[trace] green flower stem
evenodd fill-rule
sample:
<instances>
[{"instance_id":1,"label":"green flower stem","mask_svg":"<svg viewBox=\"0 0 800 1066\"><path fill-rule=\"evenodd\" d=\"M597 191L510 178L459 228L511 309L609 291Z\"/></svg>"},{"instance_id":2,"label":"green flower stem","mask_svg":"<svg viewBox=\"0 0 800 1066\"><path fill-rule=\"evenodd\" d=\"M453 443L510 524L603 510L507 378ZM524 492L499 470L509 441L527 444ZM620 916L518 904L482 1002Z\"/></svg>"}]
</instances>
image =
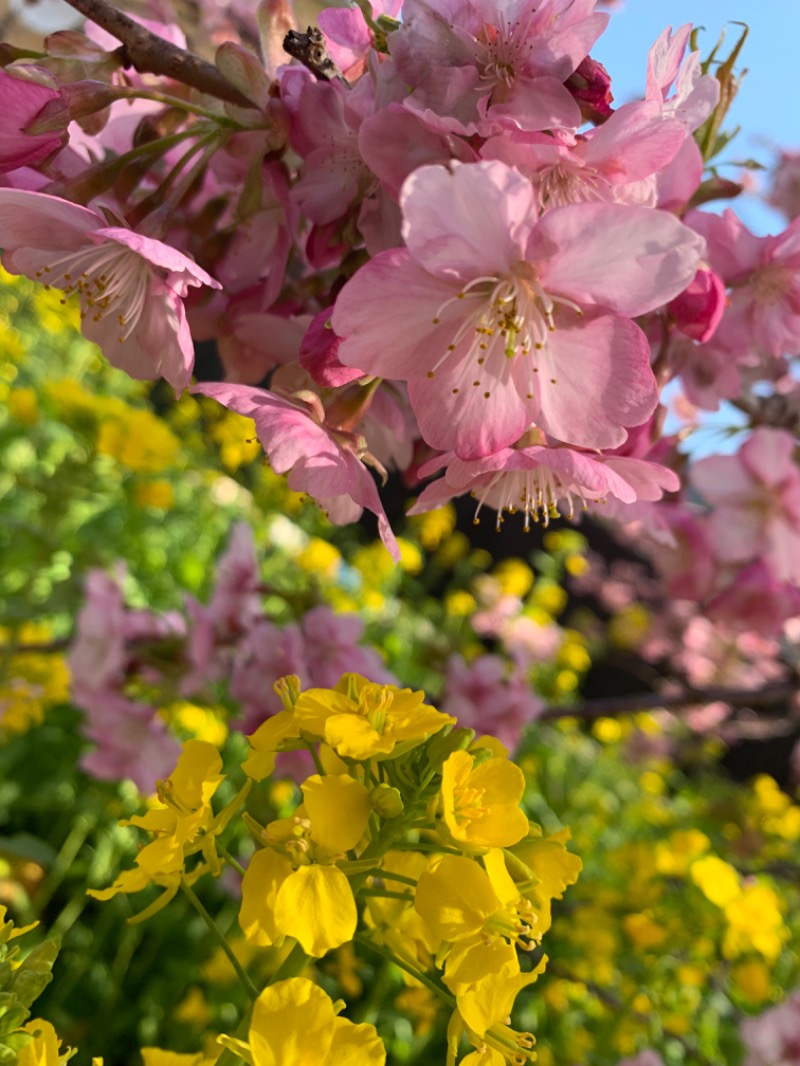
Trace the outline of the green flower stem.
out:
<instances>
[{"instance_id":1,"label":"green flower stem","mask_svg":"<svg viewBox=\"0 0 800 1066\"><path fill-rule=\"evenodd\" d=\"M218 928L214 920L187 882L181 881L181 889L197 912L203 919L212 935L219 945L229 960L250 1000L253 1001L258 997L259 991L245 971L236 957L227 941Z\"/></svg>"},{"instance_id":2,"label":"green flower stem","mask_svg":"<svg viewBox=\"0 0 800 1066\"><path fill-rule=\"evenodd\" d=\"M245 869L217 840L216 847L217 851L234 870L242 877L245 875Z\"/></svg>"},{"instance_id":3,"label":"green flower stem","mask_svg":"<svg viewBox=\"0 0 800 1066\"><path fill-rule=\"evenodd\" d=\"M416 888L418 883L418 880L403 875L376 868L374 872L370 872L370 875L382 880L395 881Z\"/></svg>"},{"instance_id":4,"label":"green flower stem","mask_svg":"<svg viewBox=\"0 0 800 1066\"><path fill-rule=\"evenodd\" d=\"M217 113L186 100L153 90L137 89L131 89L126 92L117 89L117 94L127 99L139 98L161 103L168 107L177 109L209 119L221 125L230 126L239 130L247 128L224 114Z\"/></svg>"},{"instance_id":5,"label":"green flower stem","mask_svg":"<svg viewBox=\"0 0 800 1066\"><path fill-rule=\"evenodd\" d=\"M267 984L271 985L281 980L299 976L312 959L304 952L299 942L295 942L294 946Z\"/></svg>"},{"instance_id":6,"label":"green flower stem","mask_svg":"<svg viewBox=\"0 0 800 1066\"><path fill-rule=\"evenodd\" d=\"M397 956L388 948L373 941L363 933L357 932L354 937L354 941L394 964L424 985L438 996L452 1009L456 1009L456 1000L448 991L421 971Z\"/></svg>"},{"instance_id":7,"label":"green flower stem","mask_svg":"<svg viewBox=\"0 0 800 1066\"><path fill-rule=\"evenodd\" d=\"M398 842L392 845L394 850L405 850L429 852L440 854L450 854L459 856L463 856L463 852L456 849L435 843L420 841L418 842ZM380 876L385 876L382 871Z\"/></svg>"},{"instance_id":8,"label":"green flower stem","mask_svg":"<svg viewBox=\"0 0 800 1066\"><path fill-rule=\"evenodd\" d=\"M314 763L317 772L321 777L325 777L325 771L320 759L319 754L314 743L313 742L308 744L308 748Z\"/></svg>"}]
</instances>

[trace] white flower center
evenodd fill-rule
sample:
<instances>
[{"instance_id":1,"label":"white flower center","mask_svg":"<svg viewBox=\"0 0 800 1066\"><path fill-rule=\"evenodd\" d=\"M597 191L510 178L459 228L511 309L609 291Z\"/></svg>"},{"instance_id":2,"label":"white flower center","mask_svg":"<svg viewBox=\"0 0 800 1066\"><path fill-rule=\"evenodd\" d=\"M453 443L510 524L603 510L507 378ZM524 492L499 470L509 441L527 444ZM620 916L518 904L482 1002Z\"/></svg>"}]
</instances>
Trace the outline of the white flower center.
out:
<instances>
[{"instance_id":1,"label":"white flower center","mask_svg":"<svg viewBox=\"0 0 800 1066\"><path fill-rule=\"evenodd\" d=\"M588 502L576 487L567 488L553 470L544 465L531 470L498 471L479 489L472 490L471 495L477 502L474 523L478 525L480 510L485 505L497 511L496 529L501 530L505 514L515 514L521 511L524 515L524 531L529 532L532 522L537 523L541 520L546 529L549 521L562 515L571 520L575 517L575 499L580 500L580 509L585 510Z\"/></svg>"},{"instance_id":2,"label":"white flower center","mask_svg":"<svg viewBox=\"0 0 800 1066\"><path fill-rule=\"evenodd\" d=\"M120 328L119 342L123 342L136 327L146 304L153 280L152 267L144 258L129 248L112 240L99 245L89 245L60 257L35 274L50 286L61 289L68 296L76 292L80 294L82 307L81 318L90 317L96 323L109 314L115 318Z\"/></svg>"},{"instance_id":3,"label":"white flower center","mask_svg":"<svg viewBox=\"0 0 800 1066\"><path fill-rule=\"evenodd\" d=\"M444 311L458 301L464 301L465 317L457 328L445 350L427 373L427 378L433 378L436 371L466 339L470 343L463 355L464 362L475 360L476 376L471 385L476 388L483 388L485 399L490 397L492 381L503 378L506 363L518 355L529 358L532 373L539 373L539 359L546 359L549 335L557 329L553 313L559 303L582 315L582 309L571 300L546 293L532 268L526 263L519 263L514 272L501 278L490 276L476 278L440 306L432 321L433 326L439 326ZM526 398L533 399L533 379L531 375ZM556 385L556 378L551 376L550 382Z\"/></svg>"}]
</instances>

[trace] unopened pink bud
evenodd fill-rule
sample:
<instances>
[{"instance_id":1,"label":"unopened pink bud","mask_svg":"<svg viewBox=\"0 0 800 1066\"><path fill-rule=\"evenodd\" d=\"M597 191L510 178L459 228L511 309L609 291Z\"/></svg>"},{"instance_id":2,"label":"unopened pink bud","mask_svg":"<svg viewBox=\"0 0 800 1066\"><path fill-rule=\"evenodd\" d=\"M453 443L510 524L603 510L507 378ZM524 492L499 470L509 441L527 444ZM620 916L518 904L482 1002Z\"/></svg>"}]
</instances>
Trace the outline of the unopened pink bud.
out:
<instances>
[{"instance_id":1,"label":"unopened pink bud","mask_svg":"<svg viewBox=\"0 0 800 1066\"><path fill-rule=\"evenodd\" d=\"M611 78L604 66L587 55L565 83L567 88L579 106L584 120L596 123L602 122L613 113L612 102L614 98L611 89Z\"/></svg>"},{"instance_id":2,"label":"unopened pink bud","mask_svg":"<svg viewBox=\"0 0 800 1066\"><path fill-rule=\"evenodd\" d=\"M701 343L708 341L714 334L724 311L726 303L726 293L723 281L713 270L701 268L687 288L666 306L673 320L677 329L685 335Z\"/></svg>"}]
</instances>

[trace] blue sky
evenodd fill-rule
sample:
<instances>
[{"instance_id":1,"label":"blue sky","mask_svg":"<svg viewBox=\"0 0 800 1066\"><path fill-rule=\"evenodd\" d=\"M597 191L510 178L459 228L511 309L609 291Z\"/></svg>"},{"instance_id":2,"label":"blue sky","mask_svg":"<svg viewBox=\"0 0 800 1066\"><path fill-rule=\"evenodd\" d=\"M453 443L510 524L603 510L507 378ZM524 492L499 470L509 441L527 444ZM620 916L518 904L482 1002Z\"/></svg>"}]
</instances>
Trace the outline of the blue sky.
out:
<instances>
[{"instance_id":1,"label":"blue sky","mask_svg":"<svg viewBox=\"0 0 800 1066\"><path fill-rule=\"evenodd\" d=\"M725 57L741 32L740 27L728 24L733 20L747 23L751 31L740 57L740 65L749 69L729 116L728 126L741 125L741 133L722 157L732 161L751 157L770 164L778 145L800 149L800 109L796 105L800 32L800 0L670 0L660 3L649 0L624 0L623 5L612 13L610 25L591 53L608 68L617 105L643 94L647 50L666 25L676 27L690 21L696 27L706 27L699 40L702 53L707 54L727 24L727 36L720 54ZM778 232L786 223L754 197L744 197L736 202L736 209L745 223L759 233ZM734 168L726 176L736 177Z\"/></svg>"}]
</instances>

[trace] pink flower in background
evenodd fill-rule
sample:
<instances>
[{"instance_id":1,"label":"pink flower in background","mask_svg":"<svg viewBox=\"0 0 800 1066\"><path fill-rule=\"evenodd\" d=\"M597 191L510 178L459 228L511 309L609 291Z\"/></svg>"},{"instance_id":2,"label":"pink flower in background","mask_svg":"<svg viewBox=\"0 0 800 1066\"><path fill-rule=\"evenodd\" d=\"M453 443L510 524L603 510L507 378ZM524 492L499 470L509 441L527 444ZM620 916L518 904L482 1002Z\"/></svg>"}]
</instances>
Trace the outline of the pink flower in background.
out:
<instances>
[{"instance_id":1,"label":"pink flower in background","mask_svg":"<svg viewBox=\"0 0 800 1066\"><path fill-rule=\"evenodd\" d=\"M339 360L371 374L408 381L410 401L427 444L475 460L516 442L532 422L559 439L588 448L613 447L625 441L625 427L640 424L653 412L657 398L645 337L629 317L650 310L681 292L694 276L704 242L670 215L649 209L602 203L573 205L550 211L537 223L532 186L520 173L498 162L421 167L405 183L401 200L406 248L381 252L357 272L339 294L331 321L340 337Z\"/></svg>"},{"instance_id":2,"label":"pink flower in background","mask_svg":"<svg viewBox=\"0 0 800 1066\"><path fill-rule=\"evenodd\" d=\"M0 189L0 246L4 247L3 264L12 273L20 273L70 294L79 293L83 313L82 330L87 338L100 346L109 362L138 380L164 377L179 392L190 384L194 350L182 302L189 287L203 285L219 288L219 284L185 255L166 244L119 226L109 226L97 212L47 194L11 189Z\"/></svg>"},{"instance_id":3,"label":"pink flower in background","mask_svg":"<svg viewBox=\"0 0 800 1066\"><path fill-rule=\"evenodd\" d=\"M713 336L725 310L727 299L724 282L713 270L701 268L684 291L672 300L667 306L667 311L678 330L686 336L700 343L705 343Z\"/></svg>"},{"instance_id":4,"label":"pink flower in background","mask_svg":"<svg viewBox=\"0 0 800 1066\"><path fill-rule=\"evenodd\" d=\"M59 131L33 135L25 133L25 128L29 126L44 107L61 100L61 95L57 90L32 81L14 76L0 69L0 111L4 117L0 129L0 175L24 166L37 166L66 144L66 128L69 121L69 114L65 103L63 128Z\"/></svg>"},{"instance_id":5,"label":"pink flower in background","mask_svg":"<svg viewBox=\"0 0 800 1066\"><path fill-rule=\"evenodd\" d=\"M777 579L800 585L800 472L794 460L795 440L789 432L760 426L752 433L736 455L715 455L700 460L691 467L690 479L693 486L712 508L708 520L711 548L717 559L724 564L745 563L764 555Z\"/></svg>"},{"instance_id":6,"label":"pink flower in background","mask_svg":"<svg viewBox=\"0 0 800 1066\"><path fill-rule=\"evenodd\" d=\"M729 309L723 317L719 332L719 339L735 351L754 346L771 356L794 355L800 353L800 217L778 236L758 237L749 230L731 210L727 209L722 216L696 211L687 216L687 223L707 239L707 257L712 267L731 289Z\"/></svg>"},{"instance_id":7,"label":"pink flower in background","mask_svg":"<svg viewBox=\"0 0 800 1066\"><path fill-rule=\"evenodd\" d=\"M516 672L509 673L508 664L498 656L482 655L468 664L460 655L454 655L448 660L444 696L441 701L442 712L457 717L459 726L474 729L479 736L486 733L496 736L512 753L518 745L524 728L537 718L543 707L543 702L529 687L522 676Z\"/></svg>"},{"instance_id":8,"label":"pink flower in background","mask_svg":"<svg viewBox=\"0 0 800 1066\"><path fill-rule=\"evenodd\" d=\"M288 400L268 391L245 386L213 383L195 386L191 391L212 397L225 406L255 421L259 438L276 473L288 473L288 484L294 491L305 492L312 496L336 525L357 521L365 507L377 516L380 537L394 558L399 560L400 550L385 514L375 482L361 459L364 452L357 435L330 427L325 422L325 414L318 397L310 393L302 394L306 402Z\"/></svg>"},{"instance_id":9,"label":"pink flower in background","mask_svg":"<svg viewBox=\"0 0 800 1066\"><path fill-rule=\"evenodd\" d=\"M157 718L155 708L131 701L118 694L105 693L101 695L82 696L80 705L85 715L83 733L94 745L94 749L83 755L80 764L84 771L99 779L116 781L128 778L134 781L141 792L147 795L154 793L157 780L166 778L174 768L182 747L168 732L163 722Z\"/></svg>"},{"instance_id":10,"label":"pink flower in background","mask_svg":"<svg viewBox=\"0 0 800 1066\"><path fill-rule=\"evenodd\" d=\"M208 608L217 634L222 639L247 631L262 612L260 587L261 581L252 528L246 522L238 522L233 525L226 549L218 562L215 585Z\"/></svg>"},{"instance_id":11,"label":"pink flower in background","mask_svg":"<svg viewBox=\"0 0 800 1066\"><path fill-rule=\"evenodd\" d=\"M767 562L758 560L737 573L732 582L714 597L705 608L711 620L722 622L733 630L752 630L765 636L779 636L783 630L786 620L794 616L800 616L800 588L785 581L778 581Z\"/></svg>"},{"instance_id":12,"label":"pink flower in background","mask_svg":"<svg viewBox=\"0 0 800 1066\"><path fill-rule=\"evenodd\" d=\"M304 640L299 626L295 623L280 628L266 619L260 619L237 645L231 666L230 694L240 703L244 720L239 727L246 733L254 731L264 720L282 709L282 704L273 687L276 680L290 674L297 674L304 688L311 684L309 666Z\"/></svg>"},{"instance_id":13,"label":"pink flower in background","mask_svg":"<svg viewBox=\"0 0 800 1066\"><path fill-rule=\"evenodd\" d=\"M783 151L779 158L772 177L772 182L767 197L768 202L783 213L790 221L800 215L800 151Z\"/></svg>"},{"instance_id":14,"label":"pink flower in background","mask_svg":"<svg viewBox=\"0 0 800 1066\"><path fill-rule=\"evenodd\" d=\"M784 1002L765 1011L759 1016L746 1018L742 1021L740 1033L746 1050L744 1066L800 1066L800 992L796 991Z\"/></svg>"},{"instance_id":15,"label":"pink flower in background","mask_svg":"<svg viewBox=\"0 0 800 1066\"><path fill-rule=\"evenodd\" d=\"M73 689L77 700L81 702L86 692L94 693L113 688L122 682L128 657L126 641L127 612L120 584L124 577L124 569L120 569L115 578L100 570L91 570L86 578L84 593L85 599L77 618L76 631L68 657Z\"/></svg>"},{"instance_id":16,"label":"pink flower in background","mask_svg":"<svg viewBox=\"0 0 800 1066\"><path fill-rule=\"evenodd\" d=\"M634 1058L630 1058L620 1061L619 1066L664 1066L663 1060L657 1052L648 1049L640 1053Z\"/></svg>"},{"instance_id":17,"label":"pink flower in background","mask_svg":"<svg viewBox=\"0 0 800 1066\"><path fill-rule=\"evenodd\" d=\"M305 613L300 623L309 667L310 683L311 687L332 688L345 673L357 673L376 683L385 684L396 684L397 680L386 668L379 654L374 649L357 646L363 635L364 623L356 614L336 614L328 606L318 606Z\"/></svg>"}]
</instances>

